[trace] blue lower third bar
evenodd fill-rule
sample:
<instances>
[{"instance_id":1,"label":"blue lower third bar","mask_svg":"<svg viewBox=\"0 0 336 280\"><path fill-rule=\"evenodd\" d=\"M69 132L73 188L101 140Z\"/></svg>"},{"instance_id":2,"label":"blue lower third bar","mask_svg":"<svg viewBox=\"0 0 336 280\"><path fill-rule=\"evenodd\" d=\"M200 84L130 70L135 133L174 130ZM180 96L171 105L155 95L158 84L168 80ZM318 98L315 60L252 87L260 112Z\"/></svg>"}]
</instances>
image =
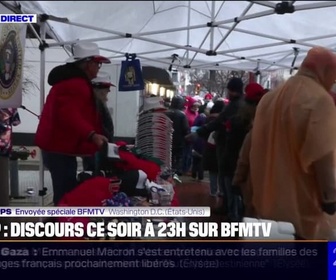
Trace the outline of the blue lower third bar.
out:
<instances>
[{"instance_id":1,"label":"blue lower third bar","mask_svg":"<svg viewBox=\"0 0 336 280\"><path fill-rule=\"evenodd\" d=\"M335 280L336 278L336 242L328 242L328 280Z\"/></svg>"}]
</instances>

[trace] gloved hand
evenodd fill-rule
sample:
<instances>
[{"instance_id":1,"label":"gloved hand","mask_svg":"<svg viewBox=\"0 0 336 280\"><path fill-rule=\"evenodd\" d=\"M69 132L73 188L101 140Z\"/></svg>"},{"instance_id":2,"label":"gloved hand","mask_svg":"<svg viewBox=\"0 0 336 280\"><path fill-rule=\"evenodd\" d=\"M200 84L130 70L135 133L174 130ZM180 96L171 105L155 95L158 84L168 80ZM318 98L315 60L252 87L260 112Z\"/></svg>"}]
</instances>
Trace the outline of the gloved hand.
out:
<instances>
[{"instance_id":1,"label":"gloved hand","mask_svg":"<svg viewBox=\"0 0 336 280\"><path fill-rule=\"evenodd\" d=\"M322 208L323 212L328 213L326 214L332 215L336 213L336 202L332 202L330 203L322 203Z\"/></svg>"}]
</instances>

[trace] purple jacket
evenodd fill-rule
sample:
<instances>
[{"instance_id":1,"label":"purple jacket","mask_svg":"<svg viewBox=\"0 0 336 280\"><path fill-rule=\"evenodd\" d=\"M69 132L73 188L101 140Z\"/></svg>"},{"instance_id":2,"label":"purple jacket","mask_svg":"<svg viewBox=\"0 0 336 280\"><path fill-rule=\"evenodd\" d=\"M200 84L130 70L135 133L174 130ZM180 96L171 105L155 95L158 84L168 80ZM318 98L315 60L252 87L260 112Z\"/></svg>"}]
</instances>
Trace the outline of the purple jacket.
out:
<instances>
[{"instance_id":1,"label":"purple jacket","mask_svg":"<svg viewBox=\"0 0 336 280\"><path fill-rule=\"evenodd\" d=\"M197 139L193 141L193 143L192 148L197 152L203 155L206 145L206 140L201 137L197 137ZM206 115L202 113L196 117L196 118L193 124L194 127L200 127L204 125L206 121Z\"/></svg>"}]
</instances>

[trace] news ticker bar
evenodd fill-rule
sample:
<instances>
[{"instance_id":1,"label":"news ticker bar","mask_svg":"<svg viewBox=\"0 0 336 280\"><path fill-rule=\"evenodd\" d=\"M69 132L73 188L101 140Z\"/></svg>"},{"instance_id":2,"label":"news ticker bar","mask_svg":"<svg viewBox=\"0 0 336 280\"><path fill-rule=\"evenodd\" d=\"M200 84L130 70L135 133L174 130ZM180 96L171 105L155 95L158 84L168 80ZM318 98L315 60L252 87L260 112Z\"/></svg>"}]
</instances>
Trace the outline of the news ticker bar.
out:
<instances>
[{"instance_id":1,"label":"news ticker bar","mask_svg":"<svg viewBox=\"0 0 336 280\"><path fill-rule=\"evenodd\" d=\"M299 274L301 279L317 279L324 280L328 279L327 258L327 242L208 242L164 242L148 242L144 243L136 242L56 242L0 242L0 263L1 277L6 273L12 276L17 273L34 270L40 274L48 270L42 268L57 268L57 272L64 271L69 274L74 273L78 279L81 273L86 276L91 272L93 274L104 270L111 273L111 268L116 269L127 270L128 277L139 275L142 268L156 268L155 273L164 272L165 274L174 273L186 269L189 277L198 276L203 273L209 275L209 272L221 270L227 274L232 270L236 278L249 279L255 275L259 279L276 280L291 279ZM333 275L329 273L329 278L334 280Z\"/></svg>"},{"instance_id":2,"label":"news ticker bar","mask_svg":"<svg viewBox=\"0 0 336 280\"><path fill-rule=\"evenodd\" d=\"M210 217L211 215L210 207L135 207L130 207L12 207L0 208L0 217Z\"/></svg>"}]
</instances>

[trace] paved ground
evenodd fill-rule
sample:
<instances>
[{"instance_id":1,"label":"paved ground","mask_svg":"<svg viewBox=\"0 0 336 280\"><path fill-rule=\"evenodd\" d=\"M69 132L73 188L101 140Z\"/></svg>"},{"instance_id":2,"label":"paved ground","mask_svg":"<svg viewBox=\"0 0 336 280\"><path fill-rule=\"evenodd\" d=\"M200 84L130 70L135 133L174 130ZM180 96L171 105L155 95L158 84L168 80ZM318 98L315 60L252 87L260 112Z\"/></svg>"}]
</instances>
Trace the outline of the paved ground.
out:
<instances>
[{"instance_id":1,"label":"paved ground","mask_svg":"<svg viewBox=\"0 0 336 280\"><path fill-rule=\"evenodd\" d=\"M18 191L13 191L9 193L16 195L12 198L10 202L12 206L45 206L50 205L52 198L52 187L50 173L47 171L44 172L44 185L47 189L47 195L42 198L38 195L40 190L39 177L39 171L33 170L19 170L19 186ZM16 197L18 193L19 197Z\"/></svg>"}]
</instances>

